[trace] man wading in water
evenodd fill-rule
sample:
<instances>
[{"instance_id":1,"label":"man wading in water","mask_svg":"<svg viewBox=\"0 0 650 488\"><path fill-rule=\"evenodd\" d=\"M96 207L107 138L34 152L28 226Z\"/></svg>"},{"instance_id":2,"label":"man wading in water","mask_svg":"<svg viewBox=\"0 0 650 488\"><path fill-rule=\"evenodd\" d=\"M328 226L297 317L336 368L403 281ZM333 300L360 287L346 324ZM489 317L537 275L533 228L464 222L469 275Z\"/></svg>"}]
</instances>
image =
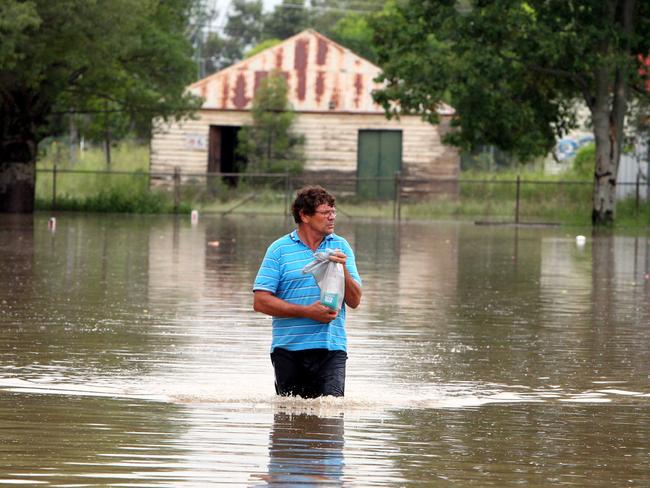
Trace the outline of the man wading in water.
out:
<instances>
[{"instance_id":1,"label":"man wading in water","mask_svg":"<svg viewBox=\"0 0 650 488\"><path fill-rule=\"evenodd\" d=\"M355 308L359 305L362 293L360 277L357 270L353 251L346 240L334 233L334 222L336 217L335 198L320 186L310 186L299 190L292 205L292 214L297 225L297 229L275 241L268 248L254 283L254 310L272 316L272 332L271 359L275 373L275 388L278 395L298 395L304 398L313 398L326 395L344 396L347 339L345 327L345 305ZM320 290L312 274L302 274L302 268L313 260L315 251L338 249L328 258L332 261L343 264L345 281L344 304L339 312L319 303Z\"/></svg>"}]
</instances>

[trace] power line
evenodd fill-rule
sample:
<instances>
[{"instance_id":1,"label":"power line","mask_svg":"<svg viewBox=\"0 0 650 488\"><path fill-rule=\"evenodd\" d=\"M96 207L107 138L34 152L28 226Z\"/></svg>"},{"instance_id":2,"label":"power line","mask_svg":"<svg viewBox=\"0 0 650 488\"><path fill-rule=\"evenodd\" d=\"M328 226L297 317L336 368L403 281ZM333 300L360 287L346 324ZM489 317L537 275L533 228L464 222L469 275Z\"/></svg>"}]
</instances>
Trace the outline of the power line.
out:
<instances>
[{"instance_id":1,"label":"power line","mask_svg":"<svg viewBox=\"0 0 650 488\"><path fill-rule=\"evenodd\" d=\"M309 6L297 4L283 4L285 3L276 5L274 11L280 8L285 9L304 10L310 12L316 11L322 13L345 13L370 14L375 12L376 10L369 10L344 7L318 6ZM224 19L222 18L220 22L211 24L211 28L206 32L219 32L223 33L228 24L228 16ZM232 0L230 0L227 7L223 11L223 16L227 16L232 6Z\"/></svg>"},{"instance_id":2,"label":"power line","mask_svg":"<svg viewBox=\"0 0 650 488\"><path fill-rule=\"evenodd\" d=\"M369 10L353 9L345 7L314 6L306 7L308 6L297 4L283 4L276 5L276 8L298 9L302 9L324 11L335 11L357 13L372 13L374 10Z\"/></svg>"}]
</instances>

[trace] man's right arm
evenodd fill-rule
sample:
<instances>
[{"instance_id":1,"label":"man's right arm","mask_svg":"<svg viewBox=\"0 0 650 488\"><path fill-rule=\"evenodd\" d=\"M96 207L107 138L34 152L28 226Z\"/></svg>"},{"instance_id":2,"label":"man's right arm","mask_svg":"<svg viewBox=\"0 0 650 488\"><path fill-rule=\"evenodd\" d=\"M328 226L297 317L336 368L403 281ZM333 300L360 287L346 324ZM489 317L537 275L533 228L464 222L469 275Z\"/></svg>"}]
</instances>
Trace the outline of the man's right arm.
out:
<instances>
[{"instance_id":1,"label":"man's right arm","mask_svg":"<svg viewBox=\"0 0 650 488\"><path fill-rule=\"evenodd\" d=\"M301 317L308 318L323 323L328 323L335 319L337 315L337 311L323 305L317 301L310 305L301 305L290 303L277 297L273 293L266 291L258 290L254 292L254 300L253 307L255 311L276 317Z\"/></svg>"}]
</instances>

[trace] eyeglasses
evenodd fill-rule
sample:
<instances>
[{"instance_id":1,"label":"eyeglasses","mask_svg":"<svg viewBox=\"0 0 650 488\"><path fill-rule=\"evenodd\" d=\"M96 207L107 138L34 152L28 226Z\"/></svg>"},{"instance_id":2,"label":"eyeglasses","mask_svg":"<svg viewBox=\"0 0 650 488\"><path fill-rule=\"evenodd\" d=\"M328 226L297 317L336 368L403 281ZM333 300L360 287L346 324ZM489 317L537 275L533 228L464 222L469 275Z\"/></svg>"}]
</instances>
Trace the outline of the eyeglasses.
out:
<instances>
[{"instance_id":1,"label":"eyeglasses","mask_svg":"<svg viewBox=\"0 0 650 488\"><path fill-rule=\"evenodd\" d=\"M315 211L315 213L322 215L326 217L333 216L331 217L336 217L337 215L337 211L336 209L333 209L329 210Z\"/></svg>"}]
</instances>

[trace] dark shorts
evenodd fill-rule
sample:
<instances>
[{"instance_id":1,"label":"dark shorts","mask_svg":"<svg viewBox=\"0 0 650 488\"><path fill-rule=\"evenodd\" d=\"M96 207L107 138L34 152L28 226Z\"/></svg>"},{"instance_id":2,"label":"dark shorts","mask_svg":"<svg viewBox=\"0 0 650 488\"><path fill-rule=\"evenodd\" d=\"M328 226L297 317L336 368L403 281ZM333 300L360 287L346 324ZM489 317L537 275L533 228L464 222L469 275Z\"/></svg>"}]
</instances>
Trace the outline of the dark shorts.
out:
<instances>
[{"instance_id":1,"label":"dark shorts","mask_svg":"<svg viewBox=\"0 0 650 488\"><path fill-rule=\"evenodd\" d=\"M277 347L271 354L271 359L275 373L275 387L277 395L288 396L300 396L304 398L313 398L329 395L339 397L344 396L345 374L347 355L345 351L330 351L326 349L311 349L299 351L290 351Z\"/></svg>"}]
</instances>

